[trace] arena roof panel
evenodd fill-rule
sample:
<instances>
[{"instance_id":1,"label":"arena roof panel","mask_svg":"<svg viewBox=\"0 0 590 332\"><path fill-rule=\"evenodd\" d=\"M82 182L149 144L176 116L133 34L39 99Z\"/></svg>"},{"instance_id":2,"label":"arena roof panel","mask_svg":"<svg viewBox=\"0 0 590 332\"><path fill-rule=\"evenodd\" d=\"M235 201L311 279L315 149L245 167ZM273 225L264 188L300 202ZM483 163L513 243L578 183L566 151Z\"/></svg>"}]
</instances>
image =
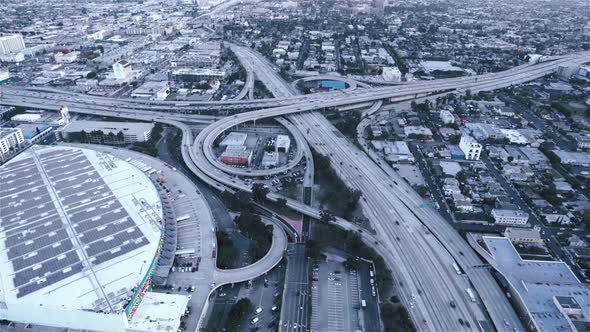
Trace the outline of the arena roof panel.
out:
<instances>
[{"instance_id":1,"label":"arena roof panel","mask_svg":"<svg viewBox=\"0 0 590 332\"><path fill-rule=\"evenodd\" d=\"M0 202L3 207L0 212L0 262L0 274L4 300L15 301L37 294L34 301L44 303L43 295L51 299L47 305L59 305L51 301L62 301L61 306L95 310L120 310L125 307L123 302L141 280L156 251L161 234L159 220L154 220L162 217L161 206L158 195L149 179L140 171L121 160L112 160L91 150L34 146L0 168ZM83 292L76 299L75 292Z\"/></svg>"}]
</instances>

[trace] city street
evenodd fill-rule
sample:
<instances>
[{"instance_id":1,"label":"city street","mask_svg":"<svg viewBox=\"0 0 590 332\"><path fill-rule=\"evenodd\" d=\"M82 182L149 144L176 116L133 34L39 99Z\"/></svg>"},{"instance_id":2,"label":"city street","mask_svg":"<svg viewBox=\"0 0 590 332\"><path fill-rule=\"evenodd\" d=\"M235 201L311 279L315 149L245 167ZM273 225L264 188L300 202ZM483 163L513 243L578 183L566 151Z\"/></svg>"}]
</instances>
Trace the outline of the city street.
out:
<instances>
[{"instance_id":1,"label":"city street","mask_svg":"<svg viewBox=\"0 0 590 332\"><path fill-rule=\"evenodd\" d=\"M283 303L281 308L280 323L279 331L292 332L302 332L308 329L309 300L308 287L309 260L305 252L305 244L298 243L296 244L290 244L287 251L288 255L288 261L283 298Z\"/></svg>"}]
</instances>

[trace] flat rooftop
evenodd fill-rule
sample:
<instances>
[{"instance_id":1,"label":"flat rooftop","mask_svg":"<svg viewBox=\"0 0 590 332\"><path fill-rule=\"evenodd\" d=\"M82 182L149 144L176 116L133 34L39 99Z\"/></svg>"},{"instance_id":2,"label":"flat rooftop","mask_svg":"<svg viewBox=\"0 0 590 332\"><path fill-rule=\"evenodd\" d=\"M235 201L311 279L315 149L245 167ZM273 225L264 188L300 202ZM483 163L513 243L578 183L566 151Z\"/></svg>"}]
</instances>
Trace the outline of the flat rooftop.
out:
<instances>
[{"instance_id":1,"label":"flat rooftop","mask_svg":"<svg viewBox=\"0 0 590 332\"><path fill-rule=\"evenodd\" d=\"M16 128L0 128L0 139L2 139L18 131L18 129Z\"/></svg>"},{"instance_id":2,"label":"flat rooftop","mask_svg":"<svg viewBox=\"0 0 590 332\"><path fill-rule=\"evenodd\" d=\"M147 292L143 298L141 304L138 308L129 324L129 330L150 332L165 331L169 331L174 332L178 330L180 326L180 319L186 310L189 299L187 295Z\"/></svg>"},{"instance_id":3,"label":"flat rooftop","mask_svg":"<svg viewBox=\"0 0 590 332\"><path fill-rule=\"evenodd\" d=\"M161 235L162 208L159 196L152 182L139 170L122 160L87 149L63 147L34 146L0 167L0 284L0 300L8 306L27 303L66 310L83 310L118 313L123 311L135 288L143 278L157 252Z\"/></svg>"},{"instance_id":4,"label":"flat rooftop","mask_svg":"<svg viewBox=\"0 0 590 332\"><path fill-rule=\"evenodd\" d=\"M111 132L115 134L122 131L124 134L141 136L146 132L151 131L154 127L154 123L138 122L114 122L100 121L78 120L77 121L73 121L66 125L62 130L68 132L79 132L83 130L88 133L92 131L96 131L100 130L107 134Z\"/></svg>"},{"instance_id":5,"label":"flat rooftop","mask_svg":"<svg viewBox=\"0 0 590 332\"><path fill-rule=\"evenodd\" d=\"M570 321L587 321L590 316L590 285L581 283L570 269L564 262L550 261L523 260L517 252L510 240L504 237L484 236L482 238L493 258L492 264L508 281L513 289L521 298L539 331L571 331ZM581 314L569 316L565 316L556 305L560 298L563 303L574 302L579 305ZM569 301L563 301L566 297Z\"/></svg>"},{"instance_id":6,"label":"flat rooftop","mask_svg":"<svg viewBox=\"0 0 590 332\"><path fill-rule=\"evenodd\" d=\"M148 81L143 84L139 87L132 91L132 95L151 95L156 93L161 90L168 88L168 81Z\"/></svg>"}]
</instances>

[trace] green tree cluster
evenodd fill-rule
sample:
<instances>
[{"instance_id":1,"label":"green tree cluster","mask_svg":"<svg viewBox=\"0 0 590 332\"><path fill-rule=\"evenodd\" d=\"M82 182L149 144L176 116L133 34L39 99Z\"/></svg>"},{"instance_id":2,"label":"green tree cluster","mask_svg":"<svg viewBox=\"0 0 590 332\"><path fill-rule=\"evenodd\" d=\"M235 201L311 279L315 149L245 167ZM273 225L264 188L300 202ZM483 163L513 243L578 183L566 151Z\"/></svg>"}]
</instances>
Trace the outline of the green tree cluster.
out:
<instances>
[{"instance_id":1,"label":"green tree cluster","mask_svg":"<svg viewBox=\"0 0 590 332\"><path fill-rule=\"evenodd\" d=\"M240 330L240 324L251 310L252 310L253 306L251 302L248 298L242 298L233 305L229 312L227 321L224 329L228 332L236 332Z\"/></svg>"},{"instance_id":2,"label":"green tree cluster","mask_svg":"<svg viewBox=\"0 0 590 332\"><path fill-rule=\"evenodd\" d=\"M250 253L255 260L262 258L270 249L272 242L273 226L264 224L262 221L260 216L249 210L242 210L239 216L235 217L234 221L243 235L252 240L253 244L250 248Z\"/></svg>"},{"instance_id":3,"label":"green tree cluster","mask_svg":"<svg viewBox=\"0 0 590 332\"><path fill-rule=\"evenodd\" d=\"M380 307L382 320L384 327L384 332L406 332L415 331L415 329L407 311L403 306L397 304L387 303L383 303Z\"/></svg>"},{"instance_id":4,"label":"green tree cluster","mask_svg":"<svg viewBox=\"0 0 590 332\"><path fill-rule=\"evenodd\" d=\"M329 157L318 154L312 151L313 152L315 171L315 178L322 186L322 191L320 192L319 199L321 203L327 205L329 209L338 215L344 218L349 218L357 207L361 195L360 191L349 188L338 176L331 166L331 162Z\"/></svg>"},{"instance_id":5,"label":"green tree cluster","mask_svg":"<svg viewBox=\"0 0 590 332\"><path fill-rule=\"evenodd\" d=\"M217 266L222 269L227 269L232 268L235 261L237 257L237 251L232 241L229 237L227 233L223 231L217 231L216 233L218 250L217 257Z\"/></svg>"}]
</instances>

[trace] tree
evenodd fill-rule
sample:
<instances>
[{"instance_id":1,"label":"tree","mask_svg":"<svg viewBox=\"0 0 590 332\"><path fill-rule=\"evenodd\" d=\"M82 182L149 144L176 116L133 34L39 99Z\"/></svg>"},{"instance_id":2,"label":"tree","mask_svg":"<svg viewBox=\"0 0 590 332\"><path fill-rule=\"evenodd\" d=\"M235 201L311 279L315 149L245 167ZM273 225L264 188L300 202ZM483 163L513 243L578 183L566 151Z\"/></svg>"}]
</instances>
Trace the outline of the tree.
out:
<instances>
[{"instance_id":1,"label":"tree","mask_svg":"<svg viewBox=\"0 0 590 332\"><path fill-rule=\"evenodd\" d=\"M281 198L277 199L276 203L279 208L285 208L287 204L287 200L284 198Z\"/></svg>"},{"instance_id":2,"label":"tree","mask_svg":"<svg viewBox=\"0 0 590 332\"><path fill-rule=\"evenodd\" d=\"M320 221L326 223L332 222L336 220L335 216L330 212L325 210L321 210L323 211L320 211Z\"/></svg>"},{"instance_id":3,"label":"tree","mask_svg":"<svg viewBox=\"0 0 590 332\"><path fill-rule=\"evenodd\" d=\"M587 229L585 230L590 230L590 210L584 210L582 213L582 218L581 218L583 226Z\"/></svg>"},{"instance_id":4,"label":"tree","mask_svg":"<svg viewBox=\"0 0 590 332\"><path fill-rule=\"evenodd\" d=\"M313 240L308 240L306 243L307 254L312 260L316 260L320 258L321 254L321 248L320 244L317 241Z\"/></svg>"},{"instance_id":5,"label":"tree","mask_svg":"<svg viewBox=\"0 0 590 332\"><path fill-rule=\"evenodd\" d=\"M344 263L345 264L343 264L346 269L350 271L354 270L358 270L360 263L358 258L348 257Z\"/></svg>"},{"instance_id":6,"label":"tree","mask_svg":"<svg viewBox=\"0 0 590 332\"><path fill-rule=\"evenodd\" d=\"M216 231L217 241L218 247L219 249L217 255L217 266L222 269L226 269L231 268L234 262L237 257L237 252L233 242L229 237L227 233L222 231Z\"/></svg>"},{"instance_id":7,"label":"tree","mask_svg":"<svg viewBox=\"0 0 590 332\"><path fill-rule=\"evenodd\" d=\"M415 331L415 328L406 309L400 305L395 305L391 303L386 303L381 305L381 314L385 332L411 331Z\"/></svg>"},{"instance_id":8,"label":"tree","mask_svg":"<svg viewBox=\"0 0 590 332\"><path fill-rule=\"evenodd\" d=\"M226 331L231 332L235 332L239 331L241 321L245 318L247 314L251 311L253 306L251 301L247 298L242 298L237 302L233 305L229 312L228 317L226 323Z\"/></svg>"},{"instance_id":9,"label":"tree","mask_svg":"<svg viewBox=\"0 0 590 332\"><path fill-rule=\"evenodd\" d=\"M267 193L268 195L269 189L265 187L262 183L254 183L252 187L252 193L254 201L261 203L265 201Z\"/></svg>"}]
</instances>

